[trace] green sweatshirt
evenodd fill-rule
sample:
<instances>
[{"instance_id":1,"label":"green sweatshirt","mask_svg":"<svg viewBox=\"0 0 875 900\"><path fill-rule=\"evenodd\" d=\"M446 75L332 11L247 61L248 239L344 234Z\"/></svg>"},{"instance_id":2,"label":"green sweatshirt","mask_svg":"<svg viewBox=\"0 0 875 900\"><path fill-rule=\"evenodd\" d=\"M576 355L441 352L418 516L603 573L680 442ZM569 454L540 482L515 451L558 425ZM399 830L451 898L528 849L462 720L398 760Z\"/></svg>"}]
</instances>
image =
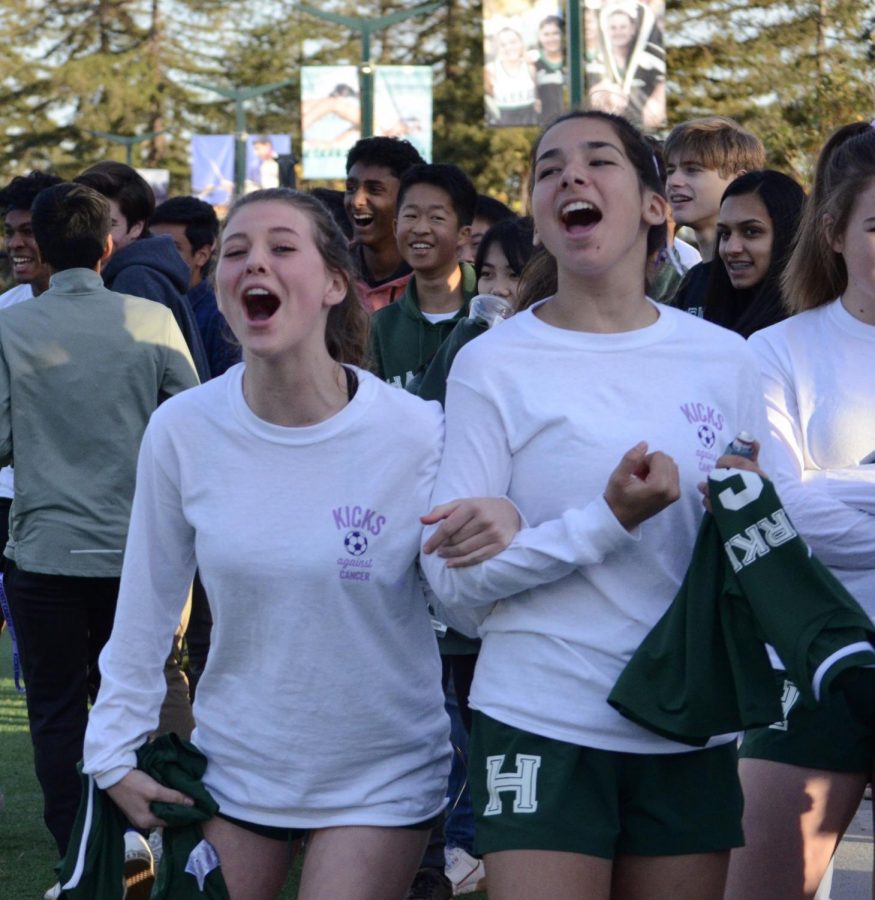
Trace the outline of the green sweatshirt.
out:
<instances>
[{"instance_id":1,"label":"green sweatshirt","mask_svg":"<svg viewBox=\"0 0 875 900\"><path fill-rule=\"evenodd\" d=\"M376 312L372 318L371 339L371 369L382 379L399 387L405 387L418 371L428 363L458 323L467 316L469 301L476 293L476 277L473 267L466 263L460 263L462 278L463 305L453 317L437 323L430 323L420 311L414 274L401 297L390 305Z\"/></svg>"},{"instance_id":2,"label":"green sweatshirt","mask_svg":"<svg viewBox=\"0 0 875 900\"><path fill-rule=\"evenodd\" d=\"M620 676L607 701L622 714L657 733L692 745L703 746L710 737L775 722L783 717L778 689L765 644L773 645L808 707L830 690L843 688L837 677L849 670L875 664L875 626L855 600L815 557L793 527L771 483L752 473L722 468L711 473L708 484L713 515L705 514L686 577L669 610L648 634Z\"/></svg>"}]
</instances>

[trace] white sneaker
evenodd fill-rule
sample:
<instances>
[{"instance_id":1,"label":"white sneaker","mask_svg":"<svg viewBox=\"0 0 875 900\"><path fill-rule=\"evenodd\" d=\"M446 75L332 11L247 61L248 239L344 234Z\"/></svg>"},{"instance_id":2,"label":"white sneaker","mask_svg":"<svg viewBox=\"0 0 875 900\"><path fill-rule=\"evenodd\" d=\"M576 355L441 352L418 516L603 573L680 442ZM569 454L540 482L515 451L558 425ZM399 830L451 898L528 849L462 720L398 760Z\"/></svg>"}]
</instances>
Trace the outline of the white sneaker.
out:
<instances>
[{"instance_id":1,"label":"white sneaker","mask_svg":"<svg viewBox=\"0 0 875 900\"><path fill-rule=\"evenodd\" d=\"M124 862L125 900L148 900L154 883L155 872L153 856L148 842L142 835L135 831L127 831L124 836L125 855Z\"/></svg>"},{"instance_id":2,"label":"white sneaker","mask_svg":"<svg viewBox=\"0 0 875 900\"><path fill-rule=\"evenodd\" d=\"M446 864L445 873L452 883L454 896L486 890L486 870L483 861L472 856L460 847L446 848L445 855Z\"/></svg>"},{"instance_id":3,"label":"white sneaker","mask_svg":"<svg viewBox=\"0 0 875 900\"><path fill-rule=\"evenodd\" d=\"M61 891L61 887L60 882L57 882L45 892L44 896L44 900L56 900L60 897Z\"/></svg>"}]
</instances>

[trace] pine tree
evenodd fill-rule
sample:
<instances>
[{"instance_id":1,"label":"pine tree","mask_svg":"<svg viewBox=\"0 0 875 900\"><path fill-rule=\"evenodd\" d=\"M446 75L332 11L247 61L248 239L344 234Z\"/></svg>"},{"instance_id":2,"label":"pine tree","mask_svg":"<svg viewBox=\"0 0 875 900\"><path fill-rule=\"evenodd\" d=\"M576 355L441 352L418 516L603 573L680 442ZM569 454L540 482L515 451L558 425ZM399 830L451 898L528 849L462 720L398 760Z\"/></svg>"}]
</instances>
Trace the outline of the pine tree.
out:
<instances>
[{"instance_id":1,"label":"pine tree","mask_svg":"<svg viewBox=\"0 0 875 900\"><path fill-rule=\"evenodd\" d=\"M762 137L768 149L770 164L806 177L813 157L829 132L842 123L871 117L875 104L872 71L875 42L872 29L875 22L875 5L861 0L798 0L794 4L768 0L668 0L667 31L670 123L676 123L690 117L717 113L734 117Z\"/></svg>"},{"instance_id":2,"label":"pine tree","mask_svg":"<svg viewBox=\"0 0 875 900\"><path fill-rule=\"evenodd\" d=\"M7 126L0 147L0 166L7 176L33 167L52 168L69 177L94 160L105 158L125 159L125 149L96 133L109 133L128 136L150 132L167 132L134 149L134 164L183 168L188 150L177 136L187 123L189 98L183 83L184 76L212 70L220 53L213 40L213 15L220 4L164 4L159 0L55 0L50 4L34 0L24 3L6 0L0 5L0 37L6 50L0 61L0 98Z\"/></svg>"}]
</instances>

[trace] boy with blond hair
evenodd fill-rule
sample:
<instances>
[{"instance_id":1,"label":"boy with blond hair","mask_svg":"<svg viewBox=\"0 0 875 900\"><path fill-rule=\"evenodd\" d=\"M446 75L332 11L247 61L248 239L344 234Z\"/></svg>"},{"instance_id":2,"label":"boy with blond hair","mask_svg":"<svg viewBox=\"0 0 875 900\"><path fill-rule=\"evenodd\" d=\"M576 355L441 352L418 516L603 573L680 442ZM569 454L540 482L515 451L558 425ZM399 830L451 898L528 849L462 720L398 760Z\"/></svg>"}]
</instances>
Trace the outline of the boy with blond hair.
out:
<instances>
[{"instance_id":1,"label":"boy with blond hair","mask_svg":"<svg viewBox=\"0 0 875 900\"><path fill-rule=\"evenodd\" d=\"M672 301L674 305L701 316L705 292L715 251L716 229L722 195L728 185L745 172L763 169L766 163L765 149L762 141L731 118L720 116L709 116L689 120L674 127L666 139L663 149L667 173L666 190L674 220L678 226L688 226L693 229L703 261L689 270Z\"/></svg>"}]
</instances>

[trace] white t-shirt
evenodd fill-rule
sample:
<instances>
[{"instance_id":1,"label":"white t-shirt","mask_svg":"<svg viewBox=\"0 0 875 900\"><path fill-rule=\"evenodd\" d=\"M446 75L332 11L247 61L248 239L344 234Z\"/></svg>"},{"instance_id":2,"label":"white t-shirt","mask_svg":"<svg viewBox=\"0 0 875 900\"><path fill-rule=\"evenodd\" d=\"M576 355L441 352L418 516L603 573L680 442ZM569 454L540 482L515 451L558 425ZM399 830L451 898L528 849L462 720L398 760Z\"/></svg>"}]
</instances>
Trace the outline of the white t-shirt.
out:
<instances>
[{"instance_id":1,"label":"white t-shirt","mask_svg":"<svg viewBox=\"0 0 875 900\"><path fill-rule=\"evenodd\" d=\"M875 619L875 483L872 464L859 465L875 451L875 389L872 384L875 353L875 328L854 318L838 300L794 316L752 335L749 340L761 366L769 419L776 446L776 465L772 476L782 500L800 534L865 610Z\"/></svg>"},{"instance_id":2,"label":"white t-shirt","mask_svg":"<svg viewBox=\"0 0 875 900\"><path fill-rule=\"evenodd\" d=\"M0 295L0 309L6 308L33 297L32 289L30 284L19 284L14 286ZM0 497L12 499L14 495L14 470L12 466L0 467Z\"/></svg>"},{"instance_id":3,"label":"white t-shirt","mask_svg":"<svg viewBox=\"0 0 875 900\"><path fill-rule=\"evenodd\" d=\"M437 504L459 496L507 496L518 506L526 524L506 550L484 564L451 570L434 556L423 556L422 564L450 624L467 630L480 618L483 641L471 695L471 706L508 725L578 745L628 752L680 752L691 748L660 737L623 718L605 700L626 662L671 603L687 569L704 508L697 487L739 430L766 437L767 423L756 361L740 336L661 304L657 322L643 329L615 334L584 333L553 327L526 310L461 349L449 377L446 405L446 445L433 499ZM682 498L629 533L617 521L603 497L608 478L624 454L641 440L671 456L679 466Z\"/></svg>"},{"instance_id":4,"label":"white t-shirt","mask_svg":"<svg viewBox=\"0 0 875 900\"><path fill-rule=\"evenodd\" d=\"M458 313L458 309L449 312L431 313L420 310L421 313L424 318L431 323L434 324L454 318Z\"/></svg>"},{"instance_id":5,"label":"white t-shirt","mask_svg":"<svg viewBox=\"0 0 875 900\"><path fill-rule=\"evenodd\" d=\"M674 238L673 245L685 270L688 270L703 260L697 248L679 238Z\"/></svg>"},{"instance_id":6,"label":"white t-shirt","mask_svg":"<svg viewBox=\"0 0 875 900\"><path fill-rule=\"evenodd\" d=\"M426 511L442 444L442 410L356 369L361 384L352 401L334 417L310 427L284 428L256 418L242 396L243 363L220 377L165 402L154 415L144 436L114 631L100 658L102 685L85 738L85 768L103 788L117 782L134 763L134 752L157 722L165 690L162 665L197 563L214 619L209 660L196 692L194 742L209 759L203 782L227 815L262 824L300 829L359 824L402 826L428 819L443 808L451 755L437 648L416 570L421 514Z\"/></svg>"}]
</instances>

